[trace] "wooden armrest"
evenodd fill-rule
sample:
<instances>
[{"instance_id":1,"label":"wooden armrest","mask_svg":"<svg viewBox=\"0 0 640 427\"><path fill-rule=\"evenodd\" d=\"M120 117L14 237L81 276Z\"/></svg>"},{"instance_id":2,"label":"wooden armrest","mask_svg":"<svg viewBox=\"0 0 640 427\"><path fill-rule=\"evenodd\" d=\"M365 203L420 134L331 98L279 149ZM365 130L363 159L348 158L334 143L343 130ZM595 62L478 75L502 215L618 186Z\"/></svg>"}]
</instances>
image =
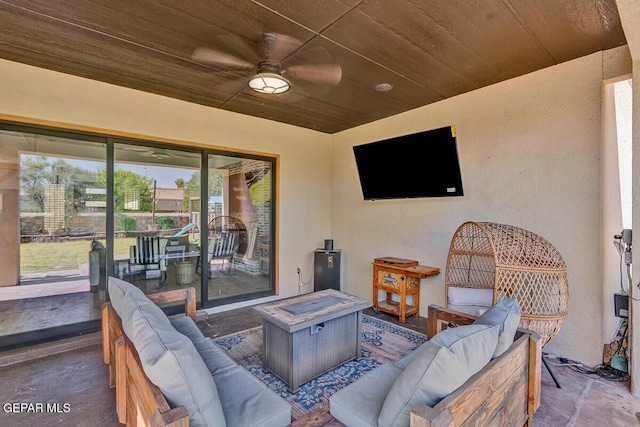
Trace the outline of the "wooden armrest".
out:
<instances>
[{"instance_id":1,"label":"wooden armrest","mask_svg":"<svg viewBox=\"0 0 640 427\"><path fill-rule=\"evenodd\" d=\"M160 304L185 301L185 314L190 317L195 321L196 319L196 290L192 287L188 287L188 288L162 292L153 294L148 294L147 297L156 304Z\"/></svg>"},{"instance_id":2,"label":"wooden armrest","mask_svg":"<svg viewBox=\"0 0 640 427\"><path fill-rule=\"evenodd\" d=\"M534 332L522 329L518 329L518 333L525 334L529 336L529 361L528 384L528 390L527 394L528 398L528 403L527 408L528 412L532 417L541 404L541 376L542 354L542 340L539 334Z\"/></svg>"},{"instance_id":3,"label":"wooden armrest","mask_svg":"<svg viewBox=\"0 0 640 427\"><path fill-rule=\"evenodd\" d=\"M457 325L467 325L473 323L478 317L469 314L454 310L449 309L438 305L433 304L428 307L427 326L427 337L430 339L442 330L442 323L445 322Z\"/></svg>"}]
</instances>

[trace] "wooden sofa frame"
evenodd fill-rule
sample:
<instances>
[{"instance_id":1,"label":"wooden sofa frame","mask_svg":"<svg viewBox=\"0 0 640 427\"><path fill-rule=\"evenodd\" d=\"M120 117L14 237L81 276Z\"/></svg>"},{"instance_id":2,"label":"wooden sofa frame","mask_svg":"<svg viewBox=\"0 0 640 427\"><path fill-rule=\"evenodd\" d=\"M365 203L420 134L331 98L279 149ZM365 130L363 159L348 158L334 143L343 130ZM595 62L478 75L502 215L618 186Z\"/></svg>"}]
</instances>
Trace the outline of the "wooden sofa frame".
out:
<instances>
[{"instance_id":1,"label":"wooden sofa frame","mask_svg":"<svg viewBox=\"0 0 640 427\"><path fill-rule=\"evenodd\" d=\"M189 427L189 418L187 412L183 407L171 408L159 388L150 381L144 373L141 362L135 348L123 331L121 321L111 304L107 301L102 308L102 325L103 355L104 361L109 367L109 386L116 389L116 410L119 422L131 426L152 426ZM147 295L150 300L157 304L184 302L185 306L185 314L195 321L196 317L196 291L193 287Z\"/></svg>"},{"instance_id":2,"label":"wooden sofa frame","mask_svg":"<svg viewBox=\"0 0 640 427\"><path fill-rule=\"evenodd\" d=\"M540 405L542 349L542 341L540 335L527 330L519 329L513 344L504 354L493 360L479 372L468 380L464 385L432 407L422 405L412 410L410 418L412 427L491 426L533 426L533 415ZM431 304L428 309L427 334L429 340L441 330L444 324L463 325L472 323L477 317Z\"/></svg>"}]
</instances>

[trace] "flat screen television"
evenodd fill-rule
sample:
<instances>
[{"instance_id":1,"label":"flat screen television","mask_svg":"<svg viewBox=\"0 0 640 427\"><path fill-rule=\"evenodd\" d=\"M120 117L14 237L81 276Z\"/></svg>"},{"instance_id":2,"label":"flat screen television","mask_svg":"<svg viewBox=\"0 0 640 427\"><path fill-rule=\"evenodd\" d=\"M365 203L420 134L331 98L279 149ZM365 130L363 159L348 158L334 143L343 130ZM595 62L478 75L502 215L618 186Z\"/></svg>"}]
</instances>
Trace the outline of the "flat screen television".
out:
<instances>
[{"instance_id":1,"label":"flat screen television","mask_svg":"<svg viewBox=\"0 0 640 427\"><path fill-rule=\"evenodd\" d=\"M353 147L358 172L364 200L418 198L463 196L463 189L456 144L456 135L454 125L392 138Z\"/></svg>"}]
</instances>

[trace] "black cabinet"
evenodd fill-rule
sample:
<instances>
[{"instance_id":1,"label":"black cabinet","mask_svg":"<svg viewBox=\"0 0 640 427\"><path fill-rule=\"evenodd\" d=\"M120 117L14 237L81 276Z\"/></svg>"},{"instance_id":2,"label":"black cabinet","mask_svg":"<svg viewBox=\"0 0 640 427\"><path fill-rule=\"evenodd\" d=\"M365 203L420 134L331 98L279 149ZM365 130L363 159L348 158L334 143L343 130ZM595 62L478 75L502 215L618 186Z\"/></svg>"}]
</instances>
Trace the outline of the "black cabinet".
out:
<instances>
[{"instance_id":1,"label":"black cabinet","mask_svg":"<svg viewBox=\"0 0 640 427\"><path fill-rule=\"evenodd\" d=\"M333 250L317 249L314 254L314 291L318 291L326 289L331 289L340 290L340 262L341 254L340 250Z\"/></svg>"}]
</instances>

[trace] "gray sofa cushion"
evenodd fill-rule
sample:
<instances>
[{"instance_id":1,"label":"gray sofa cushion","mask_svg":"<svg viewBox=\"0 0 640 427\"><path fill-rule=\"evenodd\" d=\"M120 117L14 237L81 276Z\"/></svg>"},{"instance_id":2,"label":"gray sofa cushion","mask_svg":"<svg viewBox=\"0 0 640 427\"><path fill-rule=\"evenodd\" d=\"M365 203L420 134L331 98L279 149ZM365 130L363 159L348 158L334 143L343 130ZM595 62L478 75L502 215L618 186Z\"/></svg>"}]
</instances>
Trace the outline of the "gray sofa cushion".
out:
<instances>
[{"instance_id":1,"label":"gray sofa cushion","mask_svg":"<svg viewBox=\"0 0 640 427\"><path fill-rule=\"evenodd\" d=\"M421 345L398 360L393 365L401 370L404 370L420 353L423 348L427 345L427 341Z\"/></svg>"},{"instance_id":2,"label":"gray sofa cushion","mask_svg":"<svg viewBox=\"0 0 640 427\"><path fill-rule=\"evenodd\" d=\"M221 401L228 426L236 427L283 427L291 424L291 406L245 369L237 365L232 368L218 373L214 376L220 395L224 397Z\"/></svg>"},{"instance_id":3,"label":"gray sofa cushion","mask_svg":"<svg viewBox=\"0 0 640 427\"><path fill-rule=\"evenodd\" d=\"M498 341L499 326L479 325L468 325L444 330L431 339L408 365L396 380L387 394L378 418L378 426L409 426L409 417L411 409L421 404L432 406L464 384L469 378L483 368L491 359Z\"/></svg>"},{"instance_id":4,"label":"gray sofa cushion","mask_svg":"<svg viewBox=\"0 0 640 427\"><path fill-rule=\"evenodd\" d=\"M121 319L124 330L138 352L144 371L151 382L158 386L169 403L172 407L183 406L189 415L191 426L226 426L223 410L215 383L202 359L190 339L176 330L159 307L154 304L137 287L118 279L109 276L109 293L113 307Z\"/></svg>"},{"instance_id":5,"label":"gray sofa cushion","mask_svg":"<svg viewBox=\"0 0 640 427\"><path fill-rule=\"evenodd\" d=\"M238 366L233 360L208 338L193 340L193 343L212 376L215 376L221 373Z\"/></svg>"},{"instance_id":6,"label":"gray sofa cushion","mask_svg":"<svg viewBox=\"0 0 640 427\"><path fill-rule=\"evenodd\" d=\"M516 298L511 298L499 302L482 314L473 324L496 325L500 325L500 332L498 342L493 357L498 357L510 348L513 342L520 321L521 315Z\"/></svg>"},{"instance_id":7,"label":"gray sofa cushion","mask_svg":"<svg viewBox=\"0 0 640 427\"><path fill-rule=\"evenodd\" d=\"M395 380L403 371L390 364L384 364L360 378L348 386L338 391L330 397L330 411L331 415L349 427L374 427L378 425L378 417L385 399Z\"/></svg>"},{"instance_id":8,"label":"gray sofa cushion","mask_svg":"<svg viewBox=\"0 0 640 427\"><path fill-rule=\"evenodd\" d=\"M190 317L185 316L171 319L171 324L175 327L177 331L185 335L191 340L200 356L204 362L212 376L229 369L238 365L232 359L213 343L211 339L204 336L195 323Z\"/></svg>"},{"instance_id":9,"label":"gray sofa cushion","mask_svg":"<svg viewBox=\"0 0 640 427\"><path fill-rule=\"evenodd\" d=\"M172 326L179 332L185 335L192 341L205 338L204 334L200 330L195 323L191 317L187 316L183 316L181 317L177 317L170 319Z\"/></svg>"},{"instance_id":10,"label":"gray sofa cushion","mask_svg":"<svg viewBox=\"0 0 640 427\"><path fill-rule=\"evenodd\" d=\"M160 307L150 301L139 288L125 281L112 277L108 277L108 292L112 306L120 318L124 332L132 342L135 332L133 325L133 316L138 312L143 310L147 318L153 321L153 325L161 325L171 328L171 323Z\"/></svg>"},{"instance_id":11,"label":"gray sofa cushion","mask_svg":"<svg viewBox=\"0 0 640 427\"><path fill-rule=\"evenodd\" d=\"M217 389L221 396L221 401L227 425L270 426L289 425L291 418L291 406L278 397L259 381L253 381L253 376L245 370L241 368L209 338L203 335L191 318L187 317L180 317L171 320L172 325L181 333L191 339L196 349L215 381ZM264 407L268 412L270 416L265 416ZM263 413L254 413L252 408ZM229 371L231 371L230 375L221 375ZM223 381L230 383L223 385Z\"/></svg>"}]
</instances>

